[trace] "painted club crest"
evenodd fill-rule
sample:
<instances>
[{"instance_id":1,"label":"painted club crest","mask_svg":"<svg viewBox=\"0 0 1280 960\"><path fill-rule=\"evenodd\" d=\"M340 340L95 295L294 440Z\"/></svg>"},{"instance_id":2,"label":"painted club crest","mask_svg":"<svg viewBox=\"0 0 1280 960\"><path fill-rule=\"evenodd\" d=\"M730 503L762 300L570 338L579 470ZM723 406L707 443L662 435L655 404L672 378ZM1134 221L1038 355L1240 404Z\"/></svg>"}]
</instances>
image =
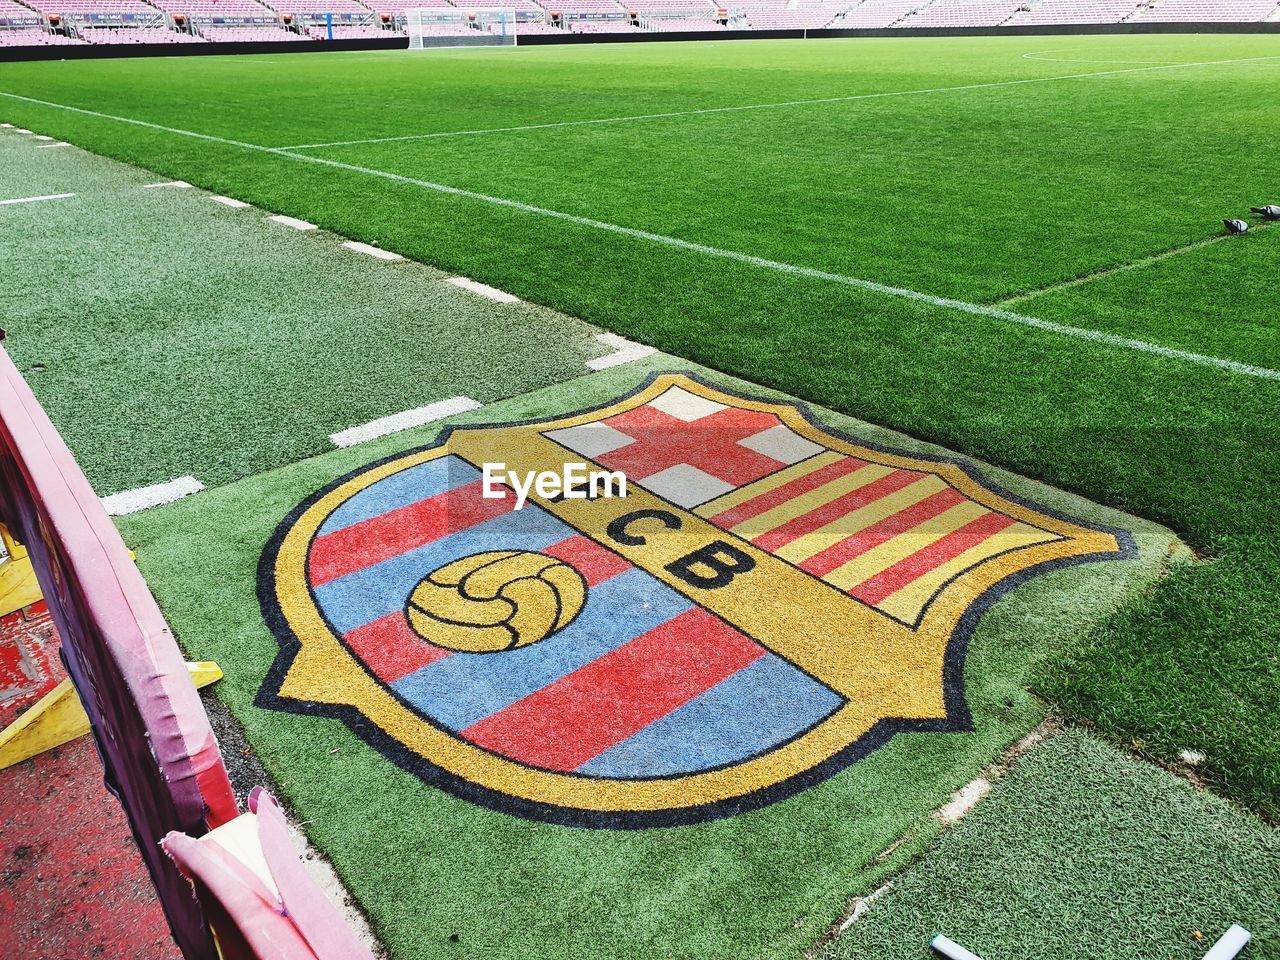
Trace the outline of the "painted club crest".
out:
<instances>
[{"instance_id":1,"label":"painted club crest","mask_svg":"<svg viewBox=\"0 0 1280 960\"><path fill-rule=\"evenodd\" d=\"M571 825L626 828L671 825L728 816L778 800L831 776L903 730L968 730L962 685L964 645L982 612L1004 591L1049 568L1133 554L1129 534L1073 521L998 491L961 463L887 451L835 435L794 406L748 400L680 375L663 375L610 406L549 421L452 430L440 443L363 468L314 495L286 519L262 557L262 606L283 647L260 702L279 709L334 714L395 762L459 796L509 813ZM564 470L566 463L626 474L626 496L531 493L527 503L484 497L483 465L496 463L517 474Z\"/></svg>"}]
</instances>

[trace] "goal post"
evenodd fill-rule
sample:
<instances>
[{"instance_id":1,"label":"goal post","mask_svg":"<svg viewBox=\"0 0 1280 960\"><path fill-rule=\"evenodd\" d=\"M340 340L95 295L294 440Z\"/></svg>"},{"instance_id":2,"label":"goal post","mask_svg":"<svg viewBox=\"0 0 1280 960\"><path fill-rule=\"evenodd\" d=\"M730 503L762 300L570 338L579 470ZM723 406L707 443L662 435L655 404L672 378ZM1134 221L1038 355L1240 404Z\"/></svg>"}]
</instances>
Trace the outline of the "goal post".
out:
<instances>
[{"instance_id":1,"label":"goal post","mask_svg":"<svg viewBox=\"0 0 1280 960\"><path fill-rule=\"evenodd\" d=\"M429 7L405 9L405 18L410 50L457 46L516 46L518 38L516 11L512 8L494 7Z\"/></svg>"}]
</instances>

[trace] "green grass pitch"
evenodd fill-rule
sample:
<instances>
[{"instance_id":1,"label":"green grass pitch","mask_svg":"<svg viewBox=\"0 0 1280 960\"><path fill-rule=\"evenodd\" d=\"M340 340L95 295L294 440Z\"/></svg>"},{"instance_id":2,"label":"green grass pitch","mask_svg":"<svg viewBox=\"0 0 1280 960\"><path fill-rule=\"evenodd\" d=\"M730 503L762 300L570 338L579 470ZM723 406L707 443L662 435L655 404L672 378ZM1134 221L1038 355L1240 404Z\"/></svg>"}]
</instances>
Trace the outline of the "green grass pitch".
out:
<instances>
[{"instance_id":1,"label":"green grass pitch","mask_svg":"<svg viewBox=\"0 0 1280 960\"><path fill-rule=\"evenodd\" d=\"M1280 885L1280 835L1237 810L1148 765L1137 763L1078 730L1057 737L1020 760L1010 777L912 870L895 883L888 895L823 956L823 960L924 960L932 954L925 945L940 930L989 960L1070 960L1119 956L1141 960L1191 960L1205 956L1208 947L1231 923L1242 922L1254 935L1241 960L1274 960L1280 956L1280 927L1274 912L1274 892Z\"/></svg>"},{"instance_id":2,"label":"green grass pitch","mask_svg":"<svg viewBox=\"0 0 1280 960\"><path fill-rule=\"evenodd\" d=\"M1207 755L1199 771L1217 790L1273 820L1280 816L1280 602L1280 315L1273 306L1280 267L1280 228L1211 243L1225 218L1280 199L1275 147L1280 134L1280 38L1271 36L1114 36L639 44L487 50L5 64L0 70L0 118L490 284L712 368L950 448L1172 528L1204 556L1057 660L1037 664L1034 688L1063 712L1154 758L1174 764L1184 748ZM110 388L112 346L84 318L55 341L75 354L99 418L115 417L120 393ZM190 449L190 471L231 479L276 465L262 446L239 450L216 420ZM200 407L217 410L226 385L194 376L188 388ZM358 394L368 371L353 363L340 386Z\"/></svg>"}]
</instances>

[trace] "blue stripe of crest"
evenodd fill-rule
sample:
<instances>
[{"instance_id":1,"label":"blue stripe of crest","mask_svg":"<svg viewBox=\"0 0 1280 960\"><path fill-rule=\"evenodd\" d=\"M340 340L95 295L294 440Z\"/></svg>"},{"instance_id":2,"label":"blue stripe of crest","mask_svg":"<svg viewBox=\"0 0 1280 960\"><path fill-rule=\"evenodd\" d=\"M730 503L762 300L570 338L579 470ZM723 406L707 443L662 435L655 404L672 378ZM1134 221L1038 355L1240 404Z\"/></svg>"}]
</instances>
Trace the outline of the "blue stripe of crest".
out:
<instances>
[{"instance_id":1,"label":"blue stripe of crest","mask_svg":"<svg viewBox=\"0 0 1280 960\"><path fill-rule=\"evenodd\" d=\"M350 497L328 516L318 530L319 537L481 479L481 473L468 463L455 456L448 455L402 470L372 484Z\"/></svg>"},{"instance_id":2,"label":"blue stripe of crest","mask_svg":"<svg viewBox=\"0 0 1280 960\"><path fill-rule=\"evenodd\" d=\"M455 731L464 729L569 674L691 608L691 602L644 571L632 569L590 588L586 604L577 619L563 630L543 640L512 651L483 654L456 653L428 665L392 684L393 689L421 710Z\"/></svg>"},{"instance_id":3,"label":"blue stripe of crest","mask_svg":"<svg viewBox=\"0 0 1280 960\"><path fill-rule=\"evenodd\" d=\"M423 578L444 564L480 552L506 550L539 551L577 532L539 507L529 504L519 511L511 511L324 584L314 589L317 603L339 634L344 634L405 606L412 591Z\"/></svg>"},{"instance_id":4,"label":"blue stripe of crest","mask_svg":"<svg viewBox=\"0 0 1280 960\"><path fill-rule=\"evenodd\" d=\"M775 654L760 658L696 698L579 767L578 772L604 778L627 778L686 774L745 760L787 741L832 713L844 702L840 696Z\"/></svg>"}]
</instances>

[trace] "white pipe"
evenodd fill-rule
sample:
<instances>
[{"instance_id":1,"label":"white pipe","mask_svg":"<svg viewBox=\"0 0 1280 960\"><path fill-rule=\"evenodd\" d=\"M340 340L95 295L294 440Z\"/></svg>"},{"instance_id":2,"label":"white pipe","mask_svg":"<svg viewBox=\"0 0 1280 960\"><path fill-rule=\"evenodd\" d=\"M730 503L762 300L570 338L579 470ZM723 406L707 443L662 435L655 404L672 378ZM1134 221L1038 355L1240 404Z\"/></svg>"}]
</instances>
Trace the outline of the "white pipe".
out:
<instances>
[{"instance_id":1,"label":"white pipe","mask_svg":"<svg viewBox=\"0 0 1280 960\"><path fill-rule=\"evenodd\" d=\"M1251 933L1243 927L1234 923L1213 946L1205 956L1204 960L1233 960L1251 939Z\"/></svg>"},{"instance_id":2,"label":"white pipe","mask_svg":"<svg viewBox=\"0 0 1280 960\"><path fill-rule=\"evenodd\" d=\"M942 934L938 934L931 942L931 947L939 954L951 960L982 960L979 956L959 945Z\"/></svg>"}]
</instances>

